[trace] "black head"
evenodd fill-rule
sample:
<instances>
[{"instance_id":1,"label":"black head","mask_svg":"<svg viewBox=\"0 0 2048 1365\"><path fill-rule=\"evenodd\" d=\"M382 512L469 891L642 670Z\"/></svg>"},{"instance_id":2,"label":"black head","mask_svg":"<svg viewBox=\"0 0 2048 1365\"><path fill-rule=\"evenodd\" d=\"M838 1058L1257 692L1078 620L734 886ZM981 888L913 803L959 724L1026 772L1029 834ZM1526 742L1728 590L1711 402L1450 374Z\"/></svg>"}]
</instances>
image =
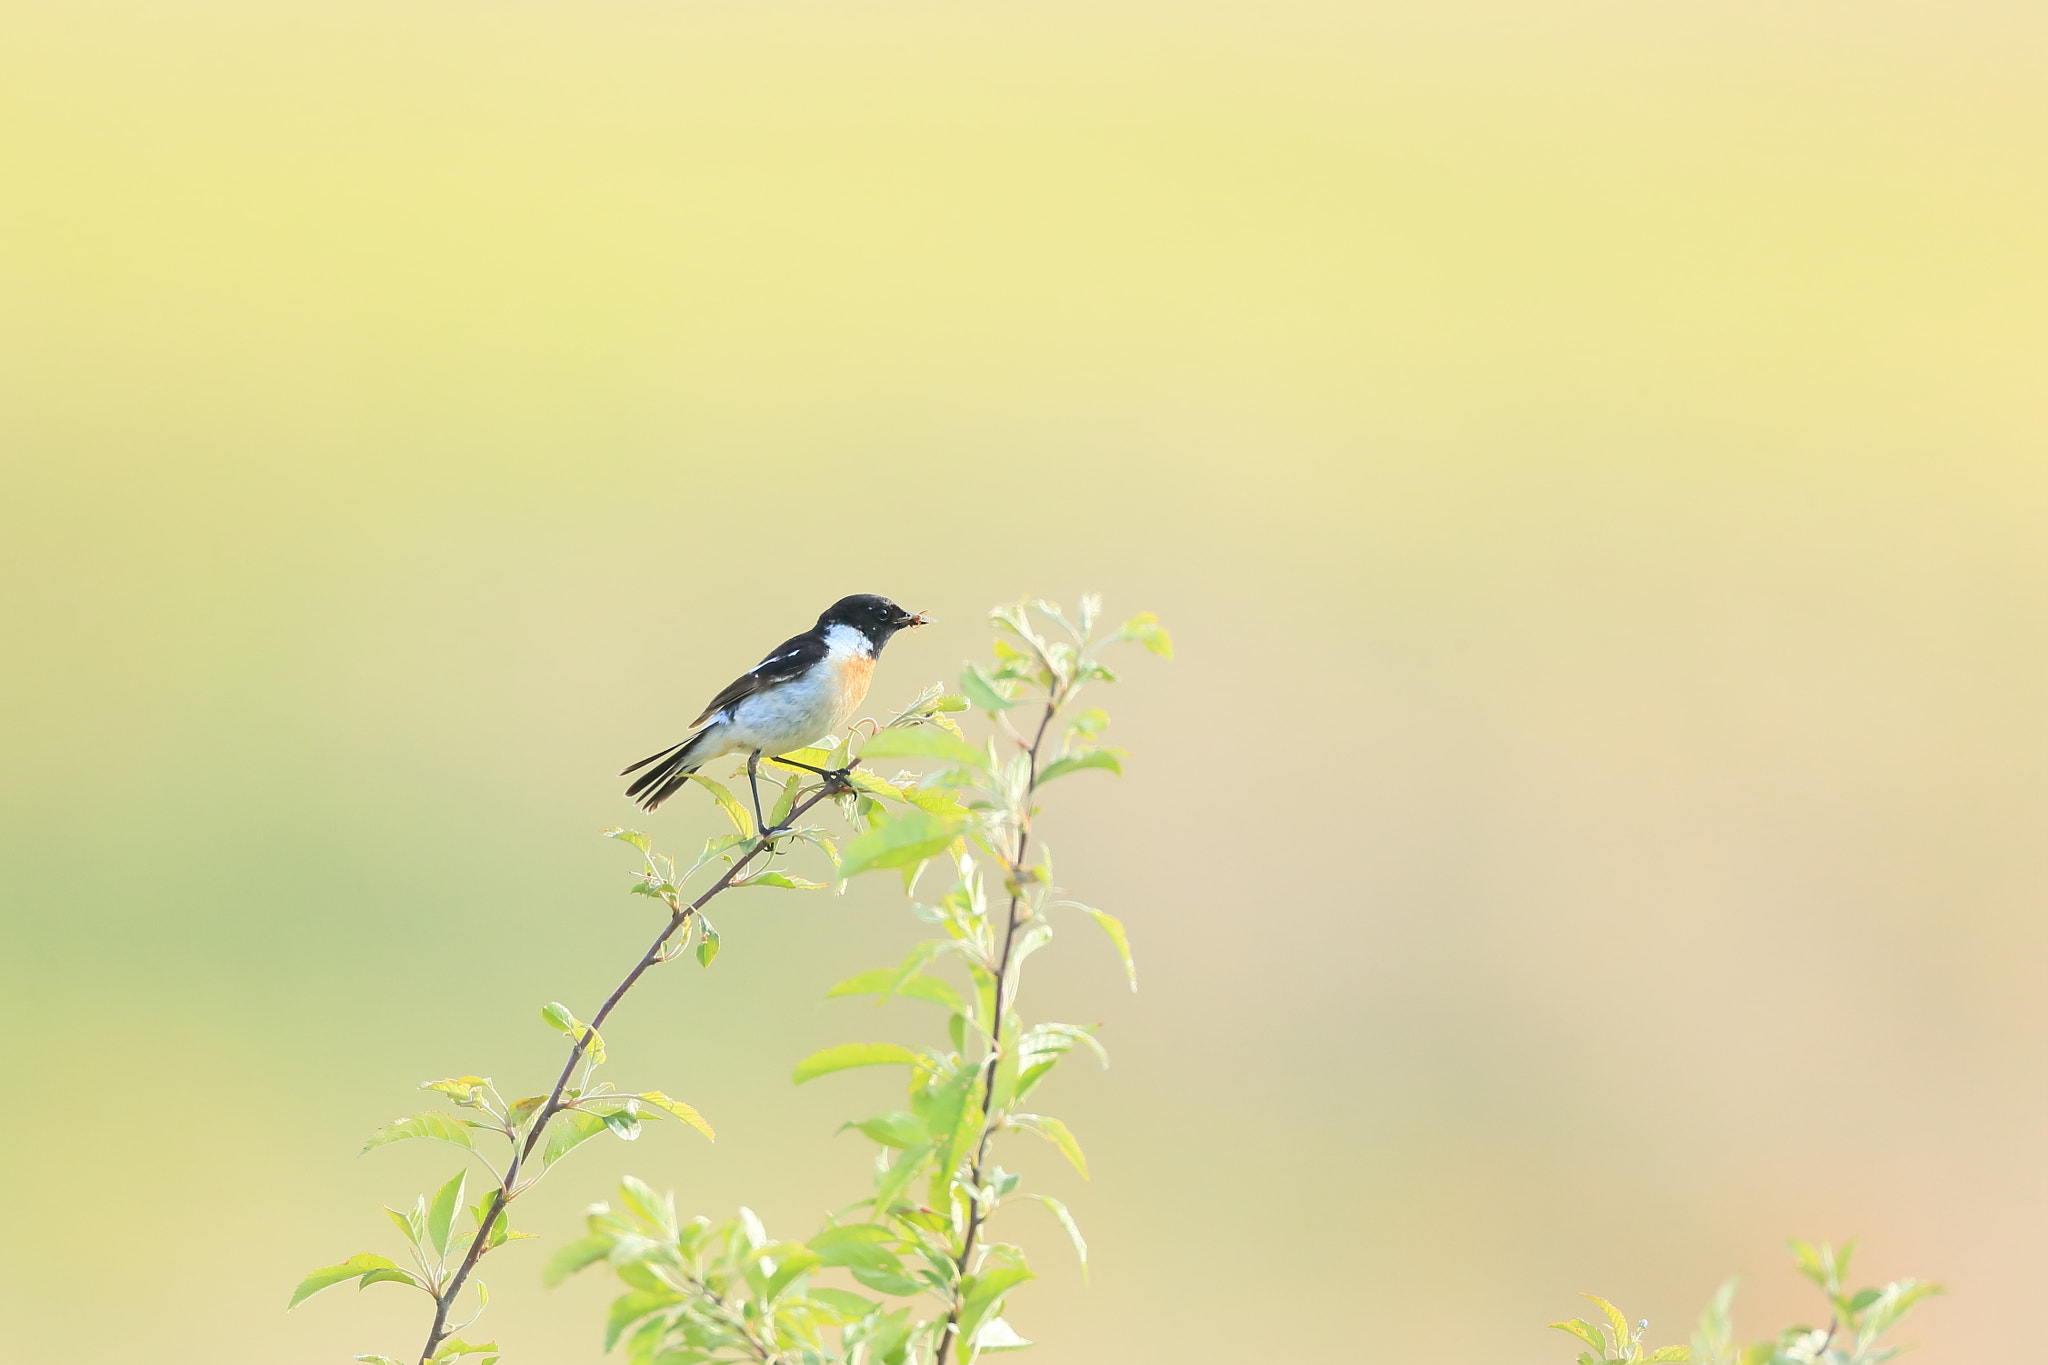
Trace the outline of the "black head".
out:
<instances>
[{"instance_id":1,"label":"black head","mask_svg":"<svg viewBox=\"0 0 2048 1365\"><path fill-rule=\"evenodd\" d=\"M872 594L860 594L843 598L827 609L817 620L817 629L825 630L834 625L845 625L862 631L878 650L899 630L924 625L928 620L923 614L907 612L888 598Z\"/></svg>"}]
</instances>

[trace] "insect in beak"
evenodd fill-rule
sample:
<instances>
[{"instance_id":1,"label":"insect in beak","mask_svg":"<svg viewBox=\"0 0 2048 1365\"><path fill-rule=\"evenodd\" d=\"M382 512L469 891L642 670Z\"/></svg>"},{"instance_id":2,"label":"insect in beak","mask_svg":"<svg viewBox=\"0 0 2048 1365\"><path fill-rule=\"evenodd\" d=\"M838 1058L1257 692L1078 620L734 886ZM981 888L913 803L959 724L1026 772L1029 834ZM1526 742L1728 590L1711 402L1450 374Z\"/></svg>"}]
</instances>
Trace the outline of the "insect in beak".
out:
<instances>
[{"instance_id":1,"label":"insect in beak","mask_svg":"<svg viewBox=\"0 0 2048 1365\"><path fill-rule=\"evenodd\" d=\"M915 628L932 623L932 618L921 611L916 613L907 613L898 619L894 624L899 628Z\"/></svg>"}]
</instances>

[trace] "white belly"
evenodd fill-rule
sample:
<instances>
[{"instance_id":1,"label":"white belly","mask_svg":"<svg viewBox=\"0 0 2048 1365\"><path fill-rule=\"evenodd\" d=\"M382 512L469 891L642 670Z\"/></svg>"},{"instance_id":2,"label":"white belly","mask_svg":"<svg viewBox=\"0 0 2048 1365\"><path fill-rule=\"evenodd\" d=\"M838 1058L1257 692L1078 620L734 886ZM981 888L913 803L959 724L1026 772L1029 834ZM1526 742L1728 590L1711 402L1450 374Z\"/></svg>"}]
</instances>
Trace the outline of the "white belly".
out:
<instances>
[{"instance_id":1,"label":"white belly","mask_svg":"<svg viewBox=\"0 0 2048 1365\"><path fill-rule=\"evenodd\" d=\"M731 707L726 716L725 752L759 750L768 757L808 746L845 725L865 697L875 662L865 637L845 626L835 626L828 638L831 652L826 664L807 677L751 696Z\"/></svg>"},{"instance_id":2,"label":"white belly","mask_svg":"<svg viewBox=\"0 0 2048 1365\"><path fill-rule=\"evenodd\" d=\"M843 690L818 677L785 685L744 699L729 712L728 741L733 751L759 750L769 756L812 745L848 720L859 699L846 700Z\"/></svg>"}]
</instances>

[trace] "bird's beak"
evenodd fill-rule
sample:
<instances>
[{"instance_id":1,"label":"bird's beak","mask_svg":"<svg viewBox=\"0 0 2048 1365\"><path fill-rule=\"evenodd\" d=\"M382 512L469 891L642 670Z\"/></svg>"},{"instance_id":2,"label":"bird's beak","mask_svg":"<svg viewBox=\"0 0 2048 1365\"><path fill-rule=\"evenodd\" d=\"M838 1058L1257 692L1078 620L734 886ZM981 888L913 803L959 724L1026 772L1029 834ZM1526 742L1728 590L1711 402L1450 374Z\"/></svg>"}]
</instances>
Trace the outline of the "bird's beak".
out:
<instances>
[{"instance_id":1,"label":"bird's beak","mask_svg":"<svg viewBox=\"0 0 2048 1365\"><path fill-rule=\"evenodd\" d=\"M905 613L895 620L893 624L898 628L916 628L931 623L931 619L926 613Z\"/></svg>"}]
</instances>

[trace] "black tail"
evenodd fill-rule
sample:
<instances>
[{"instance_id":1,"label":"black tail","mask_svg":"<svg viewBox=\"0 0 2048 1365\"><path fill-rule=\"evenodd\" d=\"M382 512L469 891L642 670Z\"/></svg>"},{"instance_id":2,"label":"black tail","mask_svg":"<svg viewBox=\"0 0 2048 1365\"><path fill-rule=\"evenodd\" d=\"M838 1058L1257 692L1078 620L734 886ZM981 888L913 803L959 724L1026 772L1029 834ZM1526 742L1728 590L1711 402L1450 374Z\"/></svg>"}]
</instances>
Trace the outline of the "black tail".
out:
<instances>
[{"instance_id":1,"label":"black tail","mask_svg":"<svg viewBox=\"0 0 2048 1365\"><path fill-rule=\"evenodd\" d=\"M702 733L629 766L620 775L630 774L642 768L648 768L627 788L626 795L649 811L653 811L684 784L701 764L691 756Z\"/></svg>"}]
</instances>

